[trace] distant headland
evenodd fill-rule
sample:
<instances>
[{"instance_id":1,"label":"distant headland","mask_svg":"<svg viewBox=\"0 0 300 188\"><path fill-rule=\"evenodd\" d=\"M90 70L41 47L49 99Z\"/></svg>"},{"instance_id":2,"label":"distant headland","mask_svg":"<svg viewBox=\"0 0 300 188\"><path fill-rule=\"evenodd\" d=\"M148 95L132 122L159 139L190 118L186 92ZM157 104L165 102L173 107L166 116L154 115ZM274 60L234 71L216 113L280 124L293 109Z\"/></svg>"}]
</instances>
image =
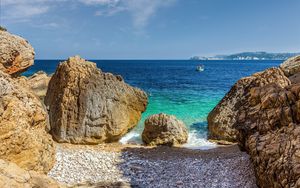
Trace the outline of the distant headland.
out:
<instances>
[{"instance_id":1,"label":"distant headland","mask_svg":"<svg viewBox=\"0 0 300 188\"><path fill-rule=\"evenodd\" d=\"M189 59L193 60L285 60L289 58L300 54L300 52L298 53L277 53L259 52L241 52L243 53L239 53L228 55L218 55L209 57L201 56L194 56Z\"/></svg>"}]
</instances>

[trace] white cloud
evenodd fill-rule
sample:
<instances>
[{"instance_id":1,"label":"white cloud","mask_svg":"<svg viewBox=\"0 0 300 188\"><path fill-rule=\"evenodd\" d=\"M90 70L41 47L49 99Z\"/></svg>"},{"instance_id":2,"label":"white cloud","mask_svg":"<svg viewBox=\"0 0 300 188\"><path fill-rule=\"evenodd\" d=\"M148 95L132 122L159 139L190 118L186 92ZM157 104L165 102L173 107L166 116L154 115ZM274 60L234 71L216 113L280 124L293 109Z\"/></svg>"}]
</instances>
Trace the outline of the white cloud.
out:
<instances>
[{"instance_id":1,"label":"white cloud","mask_svg":"<svg viewBox=\"0 0 300 188\"><path fill-rule=\"evenodd\" d=\"M119 0L80 0L78 1L87 5L113 5L119 2Z\"/></svg>"},{"instance_id":2,"label":"white cloud","mask_svg":"<svg viewBox=\"0 0 300 188\"><path fill-rule=\"evenodd\" d=\"M163 0L165 1L159 0L126 0L128 1L123 1L125 2L127 6L129 11L131 12L133 19L133 23L136 28L141 28L145 27L148 23L150 18L159 10L159 8L170 5L171 4L175 1L173 0Z\"/></svg>"},{"instance_id":3,"label":"white cloud","mask_svg":"<svg viewBox=\"0 0 300 188\"><path fill-rule=\"evenodd\" d=\"M123 12L128 12L131 14L133 21L133 26L138 29L142 29L146 26L147 26L150 19L161 7L165 7L170 5L174 3L176 0L87 0L86 4L95 6L100 5L108 5L107 9L96 11L95 15L98 16L112 16L118 13Z\"/></svg>"},{"instance_id":4,"label":"white cloud","mask_svg":"<svg viewBox=\"0 0 300 188\"><path fill-rule=\"evenodd\" d=\"M92 6L98 9L94 14L96 16L113 16L121 12L128 12L132 17L133 26L137 29L141 30L147 26L151 17L153 17L156 13L161 7L165 7L175 2L177 0L0 0L2 4L1 10L4 19L9 20L17 21L28 20L37 16L48 13L51 10L59 3L64 2L68 3L68 5L72 5L80 3L86 6Z\"/></svg>"},{"instance_id":5,"label":"white cloud","mask_svg":"<svg viewBox=\"0 0 300 188\"><path fill-rule=\"evenodd\" d=\"M20 21L24 21L28 20L33 17L36 16L47 13L49 10L52 4L59 2L67 1L65 0L1 0L1 10L3 13L3 18L6 20L16 21L16 22Z\"/></svg>"}]
</instances>

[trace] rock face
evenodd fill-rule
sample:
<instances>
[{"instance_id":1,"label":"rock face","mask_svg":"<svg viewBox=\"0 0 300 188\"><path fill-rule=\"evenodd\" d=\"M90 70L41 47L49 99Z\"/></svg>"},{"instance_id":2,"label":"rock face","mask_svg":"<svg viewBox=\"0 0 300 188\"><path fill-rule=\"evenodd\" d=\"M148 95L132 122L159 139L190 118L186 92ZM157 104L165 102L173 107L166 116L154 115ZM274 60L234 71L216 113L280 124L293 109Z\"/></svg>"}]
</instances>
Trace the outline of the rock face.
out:
<instances>
[{"instance_id":1,"label":"rock face","mask_svg":"<svg viewBox=\"0 0 300 188\"><path fill-rule=\"evenodd\" d=\"M289 85L290 82L279 68L271 68L261 72L256 73L251 76L240 79L231 89L226 95L219 103L209 114L207 119L208 121L209 139L216 140L223 140L231 142L236 142L237 136L237 130L232 126L236 123L238 111L242 107L248 108L248 99L250 95L250 90L255 87L262 86L266 85L270 83L278 83L278 85L283 87Z\"/></svg>"},{"instance_id":2,"label":"rock face","mask_svg":"<svg viewBox=\"0 0 300 188\"><path fill-rule=\"evenodd\" d=\"M288 77L300 72L300 55L298 56L297 56L290 58L280 65L280 67L287 77Z\"/></svg>"},{"instance_id":3,"label":"rock face","mask_svg":"<svg viewBox=\"0 0 300 188\"><path fill-rule=\"evenodd\" d=\"M153 115L149 117L145 120L145 126L142 135L142 140L148 145L176 145L186 143L188 138L188 132L184 123L176 118L175 116L174 116L161 113L159 114Z\"/></svg>"},{"instance_id":4,"label":"rock face","mask_svg":"<svg viewBox=\"0 0 300 188\"><path fill-rule=\"evenodd\" d=\"M39 174L33 171L27 171L17 166L16 164L0 159L0 187L3 188L33 188L31 187L38 188L63 188L67 186L61 185L59 184L49 177L45 175Z\"/></svg>"},{"instance_id":5,"label":"rock face","mask_svg":"<svg viewBox=\"0 0 300 188\"><path fill-rule=\"evenodd\" d=\"M21 86L25 87L29 89L38 97L42 100L43 100L46 95L48 87L49 81L52 78L45 73L46 72L40 71L33 75L27 78L28 77L23 76L16 78Z\"/></svg>"},{"instance_id":6,"label":"rock face","mask_svg":"<svg viewBox=\"0 0 300 188\"><path fill-rule=\"evenodd\" d=\"M235 125L239 131L239 135L238 138L240 147L249 153L253 162L259 187L300 187L300 83L283 88L283 87L274 83L262 87L252 88L250 92L249 103L249 108L242 108L239 113L238 120Z\"/></svg>"},{"instance_id":7,"label":"rock face","mask_svg":"<svg viewBox=\"0 0 300 188\"><path fill-rule=\"evenodd\" d=\"M52 167L55 160L55 152L53 140L52 140L50 135L45 130L48 120L47 114L43 108L41 102L32 93L18 85L10 76L0 71L0 143L1 141L0 150L0 158L9 161L16 163L19 166L27 170L33 170L47 173Z\"/></svg>"},{"instance_id":8,"label":"rock face","mask_svg":"<svg viewBox=\"0 0 300 188\"><path fill-rule=\"evenodd\" d=\"M9 32L0 30L0 71L2 71L5 73L12 75L17 75L23 72L29 68L34 62L34 54L35 56L34 50L30 44L24 39L18 36L10 34Z\"/></svg>"},{"instance_id":9,"label":"rock face","mask_svg":"<svg viewBox=\"0 0 300 188\"><path fill-rule=\"evenodd\" d=\"M299 83L300 81L300 56L298 56L290 58L280 65L280 67L288 78L290 79L292 83Z\"/></svg>"},{"instance_id":10,"label":"rock face","mask_svg":"<svg viewBox=\"0 0 300 188\"><path fill-rule=\"evenodd\" d=\"M96 67L95 63L86 61L77 56L75 56L60 64L50 81L45 101L49 111L51 130L53 137L59 142L66 142L78 144L93 144L116 141L130 129L136 125L140 119L141 113L145 111L147 104L147 95L142 91L126 84L120 76L115 76L109 73L104 73Z\"/></svg>"}]
</instances>

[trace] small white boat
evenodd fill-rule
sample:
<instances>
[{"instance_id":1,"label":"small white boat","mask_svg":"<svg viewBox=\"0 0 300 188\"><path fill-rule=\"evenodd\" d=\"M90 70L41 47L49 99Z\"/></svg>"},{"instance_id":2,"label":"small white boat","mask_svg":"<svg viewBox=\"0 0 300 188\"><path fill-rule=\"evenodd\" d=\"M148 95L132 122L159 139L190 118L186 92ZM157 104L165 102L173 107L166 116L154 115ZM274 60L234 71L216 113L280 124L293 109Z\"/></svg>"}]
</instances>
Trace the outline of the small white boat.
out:
<instances>
[{"instance_id":1,"label":"small white boat","mask_svg":"<svg viewBox=\"0 0 300 188\"><path fill-rule=\"evenodd\" d=\"M204 71L204 65L199 65L196 67L196 71L200 72Z\"/></svg>"}]
</instances>

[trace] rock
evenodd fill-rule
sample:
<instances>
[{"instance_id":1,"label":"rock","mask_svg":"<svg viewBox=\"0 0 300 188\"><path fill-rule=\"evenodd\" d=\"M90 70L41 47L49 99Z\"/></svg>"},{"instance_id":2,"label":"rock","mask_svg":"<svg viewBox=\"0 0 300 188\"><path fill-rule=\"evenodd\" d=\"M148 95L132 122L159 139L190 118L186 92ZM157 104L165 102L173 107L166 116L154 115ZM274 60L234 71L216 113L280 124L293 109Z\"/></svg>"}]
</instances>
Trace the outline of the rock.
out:
<instances>
[{"instance_id":1,"label":"rock","mask_svg":"<svg viewBox=\"0 0 300 188\"><path fill-rule=\"evenodd\" d=\"M49 111L51 130L53 137L59 142L65 142L79 144L94 144L117 141L120 138L136 125L141 117L141 113L145 111L147 104L147 95L141 90L127 85L120 76L115 76L110 73L105 73L96 67L95 63L86 61L78 56L75 56L60 64L51 79L45 99L45 103Z\"/></svg>"},{"instance_id":2,"label":"rock","mask_svg":"<svg viewBox=\"0 0 300 188\"><path fill-rule=\"evenodd\" d=\"M30 44L24 39L18 36L9 33L9 32L0 30L0 71L2 71L5 73L12 75L18 75L23 72L27 70L29 67L33 65L34 61L34 54L35 56L34 50Z\"/></svg>"},{"instance_id":3,"label":"rock","mask_svg":"<svg viewBox=\"0 0 300 188\"><path fill-rule=\"evenodd\" d=\"M156 114L149 117L145 120L145 126L142 135L142 140L148 145L176 145L186 143L188 138L188 132L184 123L176 118L175 116L174 116L161 113L160 114Z\"/></svg>"},{"instance_id":4,"label":"rock","mask_svg":"<svg viewBox=\"0 0 300 188\"><path fill-rule=\"evenodd\" d=\"M48 122L48 118L47 114L43 108L41 103L34 94L22 87L8 75L0 71L0 143L1 141L0 150L0 158L9 161L16 163L17 165L26 170L33 170L46 173L51 169L54 164L55 158L55 150L53 141L50 135L45 130Z\"/></svg>"},{"instance_id":5,"label":"rock","mask_svg":"<svg viewBox=\"0 0 300 188\"><path fill-rule=\"evenodd\" d=\"M32 188L30 187L39 188L63 188L67 186L65 186L57 183L57 182L43 174L39 174L33 171L27 171L17 166L16 164L0 159L0 187L3 188L27 188L25 187Z\"/></svg>"},{"instance_id":6,"label":"rock","mask_svg":"<svg viewBox=\"0 0 300 188\"><path fill-rule=\"evenodd\" d=\"M46 74L45 72L41 71L39 71L33 75L27 78L28 77L22 76L17 78L19 84L28 89L29 89L38 97L43 101L47 91L49 82L51 78L51 77Z\"/></svg>"},{"instance_id":7,"label":"rock","mask_svg":"<svg viewBox=\"0 0 300 188\"><path fill-rule=\"evenodd\" d=\"M245 107L246 110L248 106L248 99L250 95L250 90L255 87L262 86L266 85L270 83L278 83L282 88L290 84L290 81L279 68L271 68L264 71L256 73L251 76L243 78L236 82L235 84L222 100L218 104L209 114L207 119L208 121L209 139L216 140L222 140L232 142L236 142L238 132L233 126L237 119L237 114L241 107Z\"/></svg>"},{"instance_id":8,"label":"rock","mask_svg":"<svg viewBox=\"0 0 300 188\"><path fill-rule=\"evenodd\" d=\"M287 77L289 77L295 74L300 72L300 55L298 56L292 57L287 60L280 65L281 70L284 72Z\"/></svg>"},{"instance_id":9,"label":"rock","mask_svg":"<svg viewBox=\"0 0 300 188\"><path fill-rule=\"evenodd\" d=\"M261 87L252 88L250 92L249 102L249 106L241 108L238 114L238 120L234 126L236 127L239 132L238 137L239 144L241 148L249 153L254 166L258 184L261 187L300 187L300 83L284 87L276 83L274 83Z\"/></svg>"}]
</instances>

